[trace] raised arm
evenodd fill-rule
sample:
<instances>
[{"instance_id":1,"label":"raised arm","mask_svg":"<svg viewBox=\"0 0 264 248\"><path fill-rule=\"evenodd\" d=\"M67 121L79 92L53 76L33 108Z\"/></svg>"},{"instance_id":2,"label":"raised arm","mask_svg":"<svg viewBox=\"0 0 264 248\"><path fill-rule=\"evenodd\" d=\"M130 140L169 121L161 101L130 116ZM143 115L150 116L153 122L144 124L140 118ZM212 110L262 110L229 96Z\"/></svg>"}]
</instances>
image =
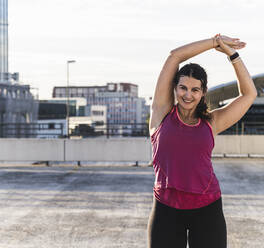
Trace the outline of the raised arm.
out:
<instances>
[{"instance_id":1,"label":"raised arm","mask_svg":"<svg viewBox=\"0 0 264 248\"><path fill-rule=\"evenodd\" d=\"M151 110L150 125L149 123L150 135L158 127L165 116L171 109L174 104L174 95L173 88L174 86L172 82L176 72L178 71L180 63L185 61L190 58L195 56L212 48L215 48L220 45L216 42L216 35L214 37L190 43L186 45L177 48L171 51L160 73L156 86L152 103ZM235 42L239 39L234 38L234 39L227 37L223 37L223 42L230 45L232 47L236 47L237 43Z\"/></svg>"},{"instance_id":2,"label":"raised arm","mask_svg":"<svg viewBox=\"0 0 264 248\"><path fill-rule=\"evenodd\" d=\"M201 53L212 48L216 47L217 45L214 38L209 39L201 40L182 46L171 51L160 73L156 86L153 100L152 104L152 108L164 108L169 110L173 106L174 102L173 87L172 80L179 68L179 64L184 61Z\"/></svg>"},{"instance_id":3,"label":"raised arm","mask_svg":"<svg viewBox=\"0 0 264 248\"><path fill-rule=\"evenodd\" d=\"M257 91L255 87L254 83L247 69L240 56L238 58L234 59L233 63L231 63L235 71L237 78L237 83L239 92L239 96L234 100L232 102L221 108L216 109L211 112L213 116L214 122L213 126L215 130L215 135L222 132L233 125L241 119L246 113L254 101L257 96ZM236 50L230 47L222 42L221 36L217 37L217 43L221 46L215 50L225 53L228 57L236 53Z\"/></svg>"}]
</instances>

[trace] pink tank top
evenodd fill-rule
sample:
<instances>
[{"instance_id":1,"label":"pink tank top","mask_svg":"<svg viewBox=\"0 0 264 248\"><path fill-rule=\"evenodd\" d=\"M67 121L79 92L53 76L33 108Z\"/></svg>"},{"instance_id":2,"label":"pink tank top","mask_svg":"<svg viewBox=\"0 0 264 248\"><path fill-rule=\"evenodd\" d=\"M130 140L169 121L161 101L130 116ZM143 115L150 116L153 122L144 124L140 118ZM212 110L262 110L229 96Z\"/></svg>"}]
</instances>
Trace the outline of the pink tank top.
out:
<instances>
[{"instance_id":1,"label":"pink tank top","mask_svg":"<svg viewBox=\"0 0 264 248\"><path fill-rule=\"evenodd\" d=\"M180 208L193 208L205 206L216 200L221 196L221 192L218 181L214 173L211 161L211 153L214 146L214 140L210 124L207 121L199 119L199 122L195 125L189 125L182 122L178 114L178 108L176 104L163 120L159 127L151 136L153 161L153 165L156 177L154 190L154 194L157 199L170 206Z\"/></svg>"},{"instance_id":2,"label":"pink tank top","mask_svg":"<svg viewBox=\"0 0 264 248\"><path fill-rule=\"evenodd\" d=\"M154 185L153 189L154 197L158 200L164 204L174 208L181 209L191 209L200 208L208 205L219 199L221 196L221 191L215 193L203 194L198 194L181 191L177 190L178 189L170 188L160 187L160 185L165 185L166 181L166 177L164 176L160 170L159 170L156 176L155 184Z\"/></svg>"}]
</instances>

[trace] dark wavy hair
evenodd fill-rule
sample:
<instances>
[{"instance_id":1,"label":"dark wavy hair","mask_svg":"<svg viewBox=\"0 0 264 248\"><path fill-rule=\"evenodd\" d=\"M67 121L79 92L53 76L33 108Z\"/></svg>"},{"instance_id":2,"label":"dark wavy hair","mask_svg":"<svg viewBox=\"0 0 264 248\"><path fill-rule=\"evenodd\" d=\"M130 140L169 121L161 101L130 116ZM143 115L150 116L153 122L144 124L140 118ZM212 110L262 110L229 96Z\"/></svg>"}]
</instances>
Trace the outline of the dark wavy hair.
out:
<instances>
[{"instance_id":1,"label":"dark wavy hair","mask_svg":"<svg viewBox=\"0 0 264 248\"><path fill-rule=\"evenodd\" d=\"M205 93L207 92L207 74L204 68L203 68L199 65L195 63L191 63L184 65L175 75L173 81L176 87L179 82L180 77L183 76L193 77L194 78L201 81L201 86L204 94ZM196 108L195 113L195 117L207 120L211 120L212 116L209 112L210 107L209 106L206 101L205 96L203 96L200 101Z\"/></svg>"}]
</instances>

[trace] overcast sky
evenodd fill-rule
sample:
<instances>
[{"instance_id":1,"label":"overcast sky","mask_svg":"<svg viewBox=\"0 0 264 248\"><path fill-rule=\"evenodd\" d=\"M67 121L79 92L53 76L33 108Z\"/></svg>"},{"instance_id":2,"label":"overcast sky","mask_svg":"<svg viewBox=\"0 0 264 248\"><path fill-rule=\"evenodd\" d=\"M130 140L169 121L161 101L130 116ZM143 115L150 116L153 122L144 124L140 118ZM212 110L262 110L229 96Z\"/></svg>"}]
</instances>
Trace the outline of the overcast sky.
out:
<instances>
[{"instance_id":1,"label":"overcast sky","mask_svg":"<svg viewBox=\"0 0 264 248\"><path fill-rule=\"evenodd\" d=\"M67 81L66 72L66 61L73 58L77 62L70 65L70 84L90 86L95 85L104 85L108 82L128 82L137 84L139 88L139 96L148 97L153 95L159 73L170 51L175 48L197 40L209 38L218 33L232 37L239 38L247 43L246 47L239 52L251 75L264 73L264 33L263 29L264 19L264 2L260 0L251 1L247 0L194 0L188 1L164 0L41 0L9 0L9 72L20 72L20 78L23 83L39 89L40 98L50 98L53 86L65 86ZM193 62L198 63L205 68L208 74L209 87L237 79L234 70L224 54L212 49L183 63Z\"/></svg>"}]
</instances>

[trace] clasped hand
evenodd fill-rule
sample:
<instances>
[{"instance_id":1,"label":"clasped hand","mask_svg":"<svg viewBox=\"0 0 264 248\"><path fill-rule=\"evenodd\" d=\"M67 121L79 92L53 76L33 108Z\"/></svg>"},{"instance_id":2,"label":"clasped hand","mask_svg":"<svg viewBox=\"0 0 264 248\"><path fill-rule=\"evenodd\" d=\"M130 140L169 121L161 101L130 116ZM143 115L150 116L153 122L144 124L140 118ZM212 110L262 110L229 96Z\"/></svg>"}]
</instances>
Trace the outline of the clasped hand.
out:
<instances>
[{"instance_id":1,"label":"clasped hand","mask_svg":"<svg viewBox=\"0 0 264 248\"><path fill-rule=\"evenodd\" d=\"M230 38L230 37L218 34L213 37L214 47L217 51L224 53L229 56L230 56L236 52L236 49L241 49L245 47L246 45L246 43L245 42L241 42L240 39L236 38Z\"/></svg>"}]
</instances>

